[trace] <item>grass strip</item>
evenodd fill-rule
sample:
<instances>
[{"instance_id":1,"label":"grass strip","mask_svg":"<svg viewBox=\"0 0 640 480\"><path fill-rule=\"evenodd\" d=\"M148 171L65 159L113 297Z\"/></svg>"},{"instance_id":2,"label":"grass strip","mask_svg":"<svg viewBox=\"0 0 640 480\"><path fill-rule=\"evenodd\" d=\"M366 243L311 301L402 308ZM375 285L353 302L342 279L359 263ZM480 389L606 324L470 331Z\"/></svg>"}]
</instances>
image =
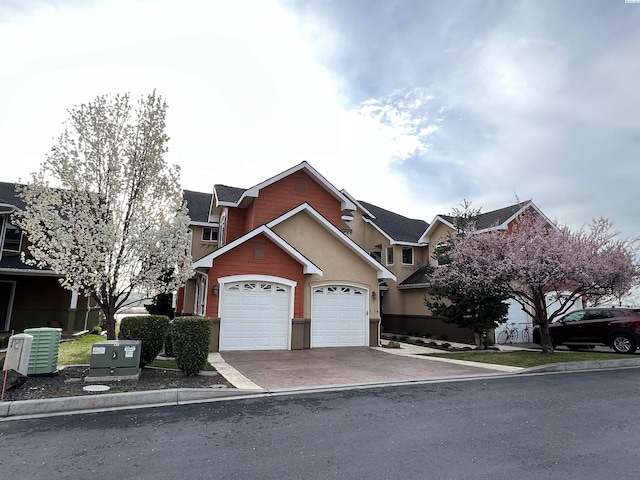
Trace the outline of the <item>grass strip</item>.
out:
<instances>
[{"instance_id":1,"label":"grass strip","mask_svg":"<svg viewBox=\"0 0 640 480\"><path fill-rule=\"evenodd\" d=\"M540 352L524 351L502 352L495 352L491 351L485 352L469 351L471 352L441 353L423 354L428 356L485 363L512 366L526 368L542 365L567 362L593 361L617 359L634 358L634 356L611 353L589 352L583 352L579 351L573 352L559 352L557 351L552 354L544 354Z\"/></svg>"}]
</instances>

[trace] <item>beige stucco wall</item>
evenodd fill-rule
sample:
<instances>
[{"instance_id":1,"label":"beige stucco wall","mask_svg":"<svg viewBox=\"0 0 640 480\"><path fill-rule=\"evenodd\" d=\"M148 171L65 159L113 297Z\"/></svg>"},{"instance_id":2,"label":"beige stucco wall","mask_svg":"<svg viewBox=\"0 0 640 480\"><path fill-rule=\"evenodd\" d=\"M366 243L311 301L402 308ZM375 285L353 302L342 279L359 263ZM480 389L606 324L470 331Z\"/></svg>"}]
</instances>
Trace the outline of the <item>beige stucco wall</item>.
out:
<instances>
[{"instance_id":1,"label":"beige stucco wall","mask_svg":"<svg viewBox=\"0 0 640 480\"><path fill-rule=\"evenodd\" d=\"M343 284L355 286L369 290L368 298L369 302L369 319L379 319L378 300L373 301L371 297L371 291L378 291L377 272L372 266L343 243L305 212L301 212L276 226L272 229L323 271L323 275L306 275L304 289L304 318L311 318L311 295L312 287L324 284Z\"/></svg>"},{"instance_id":2,"label":"beige stucco wall","mask_svg":"<svg viewBox=\"0 0 640 480\"><path fill-rule=\"evenodd\" d=\"M218 242L202 242L202 232L204 227L200 226L195 226L193 225L189 227L192 231L192 242L191 252L193 260L197 260L213 252L217 248Z\"/></svg>"},{"instance_id":3,"label":"beige stucco wall","mask_svg":"<svg viewBox=\"0 0 640 480\"><path fill-rule=\"evenodd\" d=\"M450 235L454 234L454 230L448 226L439 222L438 224L431 233L429 237L429 255L430 261L433 265L434 261L431 257L434 251L438 244L444 240Z\"/></svg>"},{"instance_id":4,"label":"beige stucco wall","mask_svg":"<svg viewBox=\"0 0 640 480\"><path fill-rule=\"evenodd\" d=\"M372 224L365 222L360 210L358 210L353 213L354 220L347 222L352 231L350 238L368 252L377 251L389 244L389 240L375 228Z\"/></svg>"}]
</instances>

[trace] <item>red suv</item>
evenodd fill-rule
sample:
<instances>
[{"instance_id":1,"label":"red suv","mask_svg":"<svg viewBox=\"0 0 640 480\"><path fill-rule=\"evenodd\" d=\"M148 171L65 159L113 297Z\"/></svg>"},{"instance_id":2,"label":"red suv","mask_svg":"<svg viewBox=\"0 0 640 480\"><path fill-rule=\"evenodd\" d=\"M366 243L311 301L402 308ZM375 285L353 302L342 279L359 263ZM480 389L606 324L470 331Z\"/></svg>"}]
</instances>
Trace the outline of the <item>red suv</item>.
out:
<instances>
[{"instance_id":1,"label":"red suv","mask_svg":"<svg viewBox=\"0 0 640 480\"><path fill-rule=\"evenodd\" d=\"M608 345L618 353L634 353L640 344L640 309L622 308L603 308L595 307L587 309L573 311L553 321L549 326L549 330L554 347L558 345L564 345L573 350L585 347L592 348L597 345ZM540 344L539 326L533 330L533 342Z\"/></svg>"}]
</instances>

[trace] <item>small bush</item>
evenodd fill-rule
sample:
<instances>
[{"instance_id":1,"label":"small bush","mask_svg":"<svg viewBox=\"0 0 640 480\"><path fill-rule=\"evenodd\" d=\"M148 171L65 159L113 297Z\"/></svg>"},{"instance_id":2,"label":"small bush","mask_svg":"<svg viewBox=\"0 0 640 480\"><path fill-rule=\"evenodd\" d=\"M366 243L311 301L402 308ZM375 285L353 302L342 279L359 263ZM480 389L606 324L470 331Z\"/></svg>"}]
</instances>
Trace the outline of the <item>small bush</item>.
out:
<instances>
[{"instance_id":1,"label":"small bush","mask_svg":"<svg viewBox=\"0 0 640 480\"><path fill-rule=\"evenodd\" d=\"M401 348L401 346L399 342L395 341L391 341L387 344L387 348L390 348L397 349Z\"/></svg>"},{"instance_id":2,"label":"small bush","mask_svg":"<svg viewBox=\"0 0 640 480\"><path fill-rule=\"evenodd\" d=\"M407 335L403 335L399 337L399 341L403 342L407 342L406 341L409 337Z\"/></svg>"},{"instance_id":3,"label":"small bush","mask_svg":"<svg viewBox=\"0 0 640 480\"><path fill-rule=\"evenodd\" d=\"M141 367L153 361L161 351L164 344L166 332L169 326L169 318L165 316L155 315L146 315L142 316L132 316L123 318L120 324L120 328L118 338L121 340L140 340L142 345L141 348L140 365Z\"/></svg>"},{"instance_id":4,"label":"small bush","mask_svg":"<svg viewBox=\"0 0 640 480\"><path fill-rule=\"evenodd\" d=\"M445 334L438 336L438 339L444 341L448 341L448 336Z\"/></svg>"},{"instance_id":5,"label":"small bush","mask_svg":"<svg viewBox=\"0 0 640 480\"><path fill-rule=\"evenodd\" d=\"M187 376L191 376L195 375L203 369L207 361L211 332L211 319L208 317L180 317L175 319L172 328L172 343L174 356L179 369Z\"/></svg>"},{"instance_id":6,"label":"small bush","mask_svg":"<svg viewBox=\"0 0 640 480\"><path fill-rule=\"evenodd\" d=\"M102 332L102 328L98 325L99 326L94 326L90 331L89 333L95 335L101 335Z\"/></svg>"},{"instance_id":7,"label":"small bush","mask_svg":"<svg viewBox=\"0 0 640 480\"><path fill-rule=\"evenodd\" d=\"M490 349L488 348L493 347L494 343L490 337L485 336L484 338L483 336L482 342L485 349Z\"/></svg>"}]
</instances>

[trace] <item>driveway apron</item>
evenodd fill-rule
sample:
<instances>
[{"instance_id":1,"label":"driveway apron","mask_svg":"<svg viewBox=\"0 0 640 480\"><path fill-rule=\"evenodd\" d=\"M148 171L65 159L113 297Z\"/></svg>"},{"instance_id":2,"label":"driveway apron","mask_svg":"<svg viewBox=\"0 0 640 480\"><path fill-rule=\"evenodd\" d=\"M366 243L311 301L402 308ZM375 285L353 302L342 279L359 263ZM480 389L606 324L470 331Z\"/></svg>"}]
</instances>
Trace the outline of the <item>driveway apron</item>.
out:
<instances>
[{"instance_id":1,"label":"driveway apron","mask_svg":"<svg viewBox=\"0 0 640 480\"><path fill-rule=\"evenodd\" d=\"M222 359L256 384L265 389L308 387L383 382L412 381L446 377L496 373L494 369L463 365L432 360L427 357L421 358L393 355L367 347L331 347L289 351L237 351L221 352Z\"/></svg>"}]
</instances>

